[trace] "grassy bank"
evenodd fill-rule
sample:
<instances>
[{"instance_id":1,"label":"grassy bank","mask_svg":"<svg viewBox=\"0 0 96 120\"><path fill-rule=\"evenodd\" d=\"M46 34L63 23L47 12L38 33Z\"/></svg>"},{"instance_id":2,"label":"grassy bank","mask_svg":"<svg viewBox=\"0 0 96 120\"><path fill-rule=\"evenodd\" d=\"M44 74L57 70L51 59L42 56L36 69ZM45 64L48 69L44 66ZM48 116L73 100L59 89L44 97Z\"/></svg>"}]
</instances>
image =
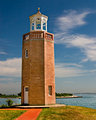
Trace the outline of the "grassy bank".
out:
<instances>
[{"instance_id":1,"label":"grassy bank","mask_svg":"<svg viewBox=\"0 0 96 120\"><path fill-rule=\"evenodd\" d=\"M0 93L0 98L21 98L21 93L22 92L18 93L18 95L13 94L11 95L12 94L9 95Z\"/></svg>"},{"instance_id":2,"label":"grassy bank","mask_svg":"<svg viewBox=\"0 0 96 120\"><path fill-rule=\"evenodd\" d=\"M0 110L0 120L14 120L15 119L25 112L25 110Z\"/></svg>"},{"instance_id":3,"label":"grassy bank","mask_svg":"<svg viewBox=\"0 0 96 120\"><path fill-rule=\"evenodd\" d=\"M0 98L19 98L21 96L13 95L0 95Z\"/></svg>"},{"instance_id":4,"label":"grassy bank","mask_svg":"<svg viewBox=\"0 0 96 120\"><path fill-rule=\"evenodd\" d=\"M67 106L65 107L53 108L49 108L43 109L39 116L37 120L96 120L96 109L87 108L83 107L73 106Z\"/></svg>"},{"instance_id":5,"label":"grassy bank","mask_svg":"<svg viewBox=\"0 0 96 120\"><path fill-rule=\"evenodd\" d=\"M55 93L56 95L56 97L64 97L73 96L73 94L69 93Z\"/></svg>"}]
</instances>

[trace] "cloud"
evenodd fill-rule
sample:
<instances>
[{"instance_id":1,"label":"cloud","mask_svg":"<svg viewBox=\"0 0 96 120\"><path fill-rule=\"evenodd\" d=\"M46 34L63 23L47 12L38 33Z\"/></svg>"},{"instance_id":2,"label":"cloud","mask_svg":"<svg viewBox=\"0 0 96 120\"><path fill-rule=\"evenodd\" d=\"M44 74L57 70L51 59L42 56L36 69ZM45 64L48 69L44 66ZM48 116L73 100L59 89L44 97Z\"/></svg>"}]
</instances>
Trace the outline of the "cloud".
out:
<instances>
[{"instance_id":1,"label":"cloud","mask_svg":"<svg viewBox=\"0 0 96 120\"><path fill-rule=\"evenodd\" d=\"M71 67L70 64L66 63L68 64L64 63L58 63L57 65L56 63L55 69L55 73L56 77L61 78L68 77L72 77L81 76L82 72L82 70L81 69L77 67L72 65Z\"/></svg>"},{"instance_id":2,"label":"cloud","mask_svg":"<svg viewBox=\"0 0 96 120\"><path fill-rule=\"evenodd\" d=\"M67 48L68 47L75 47L80 48L82 53L84 53L85 57L86 55L85 61L83 60L81 60L85 62L89 60L92 61L96 61L96 38L95 37L93 38L86 35L78 35L80 34L75 35L65 34L67 35L61 34L57 35L56 34L56 39L55 43L58 44L65 44Z\"/></svg>"},{"instance_id":3,"label":"cloud","mask_svg":"<svg viewBox=\"0 0 96 120\"><path fill-rule=\"evenodd\" d=\"M56 64L56 67L60 66L58 67L66 66L64 67L68 66L66 67L70 66L68 67L74 67L72 66L80 68L83 67L82 65L74 63L58 63L60 64Z\"/></svg>"},{"instance_id":4,"label":"cloud","mask_svg":"<svg viewBox=\"0 0 96 120\"><path fill-rule=\"evenodd\" d=\"M8 59L4 61L0 61L0 92L2 93L13 94L14 93L15 94L19 92L20 92L21 86L20 88L21 84L21 81L20 83L21 77L21 69L22 59L20 58L12 58Z\"/></svg>"},{"instance_id":5,"label":"cloud","mask_svg":"<svg viewBox=\"0 0 96 120\"><path fill-rule=\"evenodd\" d=\"M96 72L96 69L92 70L86 70L82 69L82 66L78 64L68 63L70 64L66 63L57 63L55 67L55 76L58 78L62 78L71 77L84 76L88 74L91 74Z\"/></svg>"},{"instance_id":6,"label":"cloud","mask_svg":"<svg viewBox=\"0 0 96 120\"><path fill-rule=\"evenodd\" d=\"M20 92L21 90L21 82L15 82L15 83L11 81L12 82L6 83L8 84L2 83L0 83L0 93L5 94L16 94Z\"/></svg>"},{"instance_id":7,"label":"cloud","mask_svg":"<svg viewBox=\"0 0 96 120\"><path fill-rule=\"evenodd\" d=\"M8 53L1 51L0 50L0 54L5 55Z\"/></svg>"},{"instance_id":8,"label":"cloud","mask_svg":"<svg viewBox=\"0 0 96 120\"><path fill-rule=\"evenodd\" d=\"M60 29L60 31L58 30L59 31L55 33L55 43L58 44L65 44L67 48L68 47L75 47L80 48L81 52L85 55L86 58L81 61L83 62L87 62L88 60L92 61L96 61L96 37L91 37L87 35L83 34L72 34L71 35L70 30L72 31L74 27L75 28L82 25L86 24L85 18L88 14L92 14L91 13L90 11L79 13L76 11L67 11L66 14L63 15L57 18L58 23L57 27L58 25L58 29Z\"/></svg>"},{"instance_id":9,"label":"cloud","mask_svg":"<svg viewBox=\"0 0 96 120\"><path fill-rule=\"evenodd\" d=\"M87 62L88 60L88 58L83 58L85 59L82 59L81 63Z\"/></svg>"},{"instance_id":10,"label":"cloud","mask_svg":"<svg viewBox=\"0 0 96 120\"><path fill-rule=\"evenodd\" d=\"M13 59L8 59L4 61L0 61L0 76L7 76L16 77L20 77L21 75L21 66L22 62L21 64L21 58L11 58Z\"/></svg>"},{"instance_id":11,"label":"cloud","mask_svg":"<svg viewBox=\"0 0 96 120\"><path fill-rule=\"evenodd\" d=\"M58 17L56 22L58 25L60 30L63 31L61 30L66 31L67 31L74 28L78 26L82 26L82 25L86 24L86 21L84 20L87 15L91 13L89 11L85 11L81 13L74 10L67 10L69 11L64 11L64 15L63 15L59 17Z\"/></svg>"}]
</instances>

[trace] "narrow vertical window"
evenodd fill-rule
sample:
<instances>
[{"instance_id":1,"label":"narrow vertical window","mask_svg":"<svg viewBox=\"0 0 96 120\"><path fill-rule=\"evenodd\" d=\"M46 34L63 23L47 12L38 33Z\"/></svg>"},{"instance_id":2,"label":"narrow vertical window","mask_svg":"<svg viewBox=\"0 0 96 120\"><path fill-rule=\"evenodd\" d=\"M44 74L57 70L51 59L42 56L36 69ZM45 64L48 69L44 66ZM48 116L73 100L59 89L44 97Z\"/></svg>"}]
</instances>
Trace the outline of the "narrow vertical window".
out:
<instances>
[{"instance_id":1,"label":"narrow vertical window","mask_svg":"<svg viewBox=\"0 0 96 120\"><path fill-rule=\"evenodd\" d=\"M41 29L41 19L39 18L37 18L36 23L36 29Z\"/></svg>"},{"instance_id":2,"label":"narrow vertical window","mask_svg":"<svg viewBox=\"0 0 96 120\"><path fill-rule=\"evenodd\" d=\"M46 23L44 21L43 26L43 30L46 30Z\"/></svg>"},{"instance_id":3,"label":"narrow vertical window","mask_svg":"<svg viewBox=\"0 0 96 120\"><path fill-rule=\"evenodd\" d=\"M52 94L52 86L48 86L49 94L50 97Z\"/></svg>"},{"instance_id":4,"label":"narrow vertical window","mask_svg":"<svg viewBox=\"0 0 96 120\"><path fill-rule=\"evenodd\" d=\"M34 30L34 21L32 24L32 30Z\"/></svg>"},{"instance_id":5,"label":"narrow vertical window","mask_svg":"<svg viewBox=\"0 0 96 120\"><path fill-rule=\"evenodd\" d=\"M28 58L28 51L29 50L25 49L25 58Z\"/></svg>"}]
</instances>

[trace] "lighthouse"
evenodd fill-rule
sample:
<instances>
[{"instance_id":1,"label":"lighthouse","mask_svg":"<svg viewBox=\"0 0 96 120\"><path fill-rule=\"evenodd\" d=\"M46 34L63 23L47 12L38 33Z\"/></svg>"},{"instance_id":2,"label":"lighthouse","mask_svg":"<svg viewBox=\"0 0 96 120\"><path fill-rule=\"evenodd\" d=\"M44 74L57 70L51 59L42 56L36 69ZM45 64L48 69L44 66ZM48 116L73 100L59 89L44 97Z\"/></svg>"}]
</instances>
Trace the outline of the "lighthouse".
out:
<instances>
[{"instance_id":1,"label":"lighthouse","mask_svg":"<svg viewBox=\"0 0 96 120\"><path fill-rule=\"evenodd\" d=\"M45 15L41 14L39 7L37 13L29 17L30 21L30 32L27 33L23 35L22 55L22 81L21 88L22 92L21 101L22 104L33 105L42 105L55 104L55 77L54 54L54 35L51 33L47 32L47 23L48 17Z\"/></svg>"}]
</instances>

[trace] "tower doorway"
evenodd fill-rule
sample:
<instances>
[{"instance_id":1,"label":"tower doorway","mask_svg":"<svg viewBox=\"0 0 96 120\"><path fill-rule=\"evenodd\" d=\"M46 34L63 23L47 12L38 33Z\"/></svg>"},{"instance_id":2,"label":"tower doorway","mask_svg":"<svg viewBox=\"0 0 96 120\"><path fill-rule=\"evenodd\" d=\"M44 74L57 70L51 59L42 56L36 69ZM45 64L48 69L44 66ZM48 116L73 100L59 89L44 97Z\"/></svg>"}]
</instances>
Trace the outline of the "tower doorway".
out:
<instances>
[{"instance_id":1,"label":"tower doorway","mask_svg":"<svg viewBox=\"0 0 96 120\"><path fill-rule=\"evenodd\" d=\"M24 104L28 104L28 93L29 89L28 86L25 86L24 89Z\"/></svg>"}]
</instances>

